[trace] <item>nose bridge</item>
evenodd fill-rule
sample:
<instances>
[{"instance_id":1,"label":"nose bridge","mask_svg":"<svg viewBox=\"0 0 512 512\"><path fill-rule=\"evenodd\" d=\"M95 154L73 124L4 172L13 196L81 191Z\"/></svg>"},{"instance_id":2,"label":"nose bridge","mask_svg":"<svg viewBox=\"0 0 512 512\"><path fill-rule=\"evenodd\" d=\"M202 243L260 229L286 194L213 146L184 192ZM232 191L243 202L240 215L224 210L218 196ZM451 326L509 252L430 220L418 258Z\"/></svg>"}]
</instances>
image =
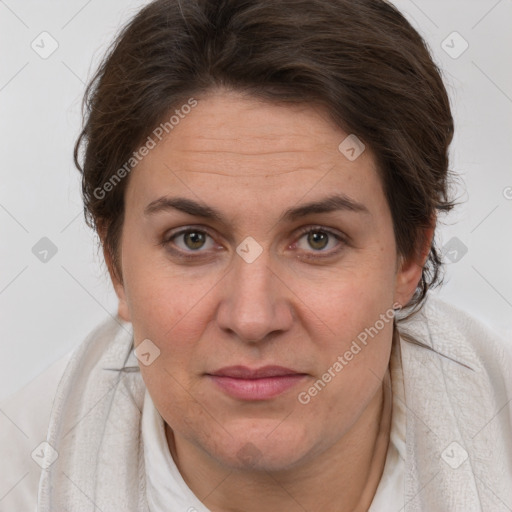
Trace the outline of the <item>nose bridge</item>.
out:
<instances>
[{"instance_id":1,"label":"nose bridge","mask_svg":"<svg viewBox=\"0 0 512 512\"><path fill-rule=\"evenodd\" d=\"M224 329L236 333L240 340L254 342L262 340L271 332L285 330L290 327L291 315L282 287L271 269L270 253L265 248L255 259L245 258L243 252L236 255L232 263L233 267L228 276L228 281L222 303L219 310L218 324ZM239 249L247 248L240 244Z\"/></svg>"},{"instance_id":2,"label":"nose bridge","mask_svg":"<svg viewBox=\"0 0 512 512\"><path fill-rule=\"evenodd\" d=\"M234 265L234 269L235 287L238 291L239 298L245 299L251 296L254 300L249 302L254 302L257 300L264 299L265 304L272 302L271 289L272 272L270 268L270 258L266 250L254 261L250 262L246 261L242 258L235 258Z\"/></svg>"}]
</instances>

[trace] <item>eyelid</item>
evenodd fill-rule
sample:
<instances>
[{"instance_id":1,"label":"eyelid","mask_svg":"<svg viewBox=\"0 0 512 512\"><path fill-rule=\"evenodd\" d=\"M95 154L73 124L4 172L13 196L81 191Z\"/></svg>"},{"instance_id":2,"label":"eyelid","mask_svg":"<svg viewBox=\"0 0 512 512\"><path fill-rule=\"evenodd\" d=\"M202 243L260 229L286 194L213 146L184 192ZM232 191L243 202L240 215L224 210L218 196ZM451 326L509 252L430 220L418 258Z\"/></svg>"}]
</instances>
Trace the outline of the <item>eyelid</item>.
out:
<instances>
[{"instance_id":1,"label":"eyelid","mask_svg":"<svg viewBox=\"0 0 512 512\"><path fill-rule=\"evenodd\" d=\"M333 237L339 242L338 247L327 251L308 251L300 256L301 258L310 259L319 259L332 257L337 255L343 248L345 246L349 245L348 237L344 234L336 230L319 225L310 225L299 229L295 236L296 238L292 245L296 245L299 240L305 235L311 232L322 232L327 234L328 236Z\"/></svg>"},{"instance_id":2,"label":"eyelid","mask_svg":"<svg viewBox=\"0 0 512 512\"><path fill-rule=\"evenodd\" d=\"M326 233L346 242L348 237L341 232L332 228L329 228L322 225L309 225L299 228L299 229L295 236L301 237L305 234L318 231Z\"/></svg>"},{"instance_id":3,"label":"eyelid","mask_svg":"<svg viewBox=\"0 0 512 512\"><path fill-rule=\"evenodd\" d=\"M174 238L185 234L189 232L194 232L194 231L202 233L206 235L215 241L215 237L212 235L207 227L203 226L187 225L189 226L183 226L174 230L171 230L165 234L162 241L159 241L157 245L161 246L166 250L175 255L179 258L187 260L198 260L202 255L207 255L209 251L205 251L200 249L196 251L188 250L190 251L184 251L183 249L171 247Z\"/></svg>"},{"instance_id":4,"label":"eyelid","mask_svg":"<svg viewBox=\"0 0 512 512\"><path fill-rule=\"evenodd\" d=\"M186 226L182 226L169 231L165 233L164 238L164 242L168 242L174 238L180 235L184 234L188 232L195 231L203 233L209 236L213 239L214 237L210 231L206 226L200 225L188 225Z\"/></svg>"}]
</instances>

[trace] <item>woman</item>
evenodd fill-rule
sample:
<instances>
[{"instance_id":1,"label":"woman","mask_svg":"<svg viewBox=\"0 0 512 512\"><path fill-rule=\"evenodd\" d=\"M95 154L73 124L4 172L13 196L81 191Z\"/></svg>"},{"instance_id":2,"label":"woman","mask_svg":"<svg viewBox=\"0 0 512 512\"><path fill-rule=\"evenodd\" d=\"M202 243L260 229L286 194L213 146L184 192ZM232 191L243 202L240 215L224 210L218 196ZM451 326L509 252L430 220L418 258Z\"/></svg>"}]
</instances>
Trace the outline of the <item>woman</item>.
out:
<instances>
[{"instance_id":1,"label":"woman","mask_svg":"<svg viewBox=\"0 0 512 512\"><path fill-rule=\"evenodd\" d=\"M118 315L97 328L66 361L45 426L46 443L26 448L42 469L37 482L17 502L44 512L65 510L138 511L413 511L506 510L512 507L511 348L471 318L427 293L439 281L440 261L434 238L437 215L453 208L448 192L448 148L453 136L453 122L443 81L421 37L395 8L382 0L224 0L156 0L143 9L120 34L87 90L85 125L74 152L82 177L86 220L97 230L119 304Z\"/></svg>"}]
</instances>

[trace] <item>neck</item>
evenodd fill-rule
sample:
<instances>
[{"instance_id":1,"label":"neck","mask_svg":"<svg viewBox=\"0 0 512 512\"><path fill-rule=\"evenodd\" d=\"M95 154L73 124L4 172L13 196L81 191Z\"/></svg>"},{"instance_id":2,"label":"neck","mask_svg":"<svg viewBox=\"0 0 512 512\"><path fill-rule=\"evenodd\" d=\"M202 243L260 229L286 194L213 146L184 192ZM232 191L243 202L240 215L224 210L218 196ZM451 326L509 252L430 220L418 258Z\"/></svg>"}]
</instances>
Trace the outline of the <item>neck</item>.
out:
<instances>
[{"instance_id":1,"label":"neck","mask_svg":"<svg viewBox=\"0 0 512 512\"><path fill-rule=\"evenodd\" d=\"M178 468L187 484L194 493L213 512L245 512L276 511L303 512L307 510L313 512L360 512L367 511L373 499L383 471L388 447L391 421L391 395L390 376L388 370L381 385L362 414L347 433L332 447L300 466L278 472L258 471L234 471L218 464L186 440L175 434L165 425L169 447Z\"/></svg>"}]
</instances>

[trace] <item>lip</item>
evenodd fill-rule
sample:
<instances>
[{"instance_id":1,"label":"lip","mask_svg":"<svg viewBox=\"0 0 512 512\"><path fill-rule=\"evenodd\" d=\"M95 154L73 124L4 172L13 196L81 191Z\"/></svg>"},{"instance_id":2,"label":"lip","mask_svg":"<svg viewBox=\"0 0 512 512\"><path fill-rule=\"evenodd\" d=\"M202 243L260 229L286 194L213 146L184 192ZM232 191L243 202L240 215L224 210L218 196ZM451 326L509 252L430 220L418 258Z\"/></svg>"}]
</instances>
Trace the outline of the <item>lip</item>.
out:
<instances>
[{"instance_id":1,"label":"lip","mask_svg":"<svg viewBox=\"0 0 512 512\"><path fill-rule=\"evenodd\" d=\"M223 391L234 398L245 400L267 400L275 397L283 393L296 385L306 377L306 373L300 373L294 370L280 366L266 366L259 368L252 369L244 366L230 366L215 371L206 375Z\"/></svg>"}]
</instances>

